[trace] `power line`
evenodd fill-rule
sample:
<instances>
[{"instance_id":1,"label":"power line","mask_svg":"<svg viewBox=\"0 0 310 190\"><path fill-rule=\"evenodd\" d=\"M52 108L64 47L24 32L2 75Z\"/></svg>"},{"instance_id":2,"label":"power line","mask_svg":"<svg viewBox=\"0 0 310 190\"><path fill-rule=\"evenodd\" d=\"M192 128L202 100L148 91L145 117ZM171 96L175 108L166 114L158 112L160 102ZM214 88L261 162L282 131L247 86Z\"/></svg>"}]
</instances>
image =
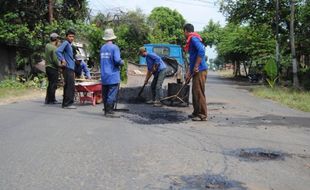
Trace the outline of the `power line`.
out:
<instances>
[{"instance_id":1,"label":"power line","mask_svg":"<svg viewBox=\"0 0 310 190\"><path fill-rule=\"evenodd\" d=\"M193 0L198 2L196 3L192 3L186 2L179 0L164 0L172 3L185 4L183 5L197 6L202 7L215 8L219 8L218 4L217 6L215 2L204 1L198 0Z\"/></svg>"}]
</instances>

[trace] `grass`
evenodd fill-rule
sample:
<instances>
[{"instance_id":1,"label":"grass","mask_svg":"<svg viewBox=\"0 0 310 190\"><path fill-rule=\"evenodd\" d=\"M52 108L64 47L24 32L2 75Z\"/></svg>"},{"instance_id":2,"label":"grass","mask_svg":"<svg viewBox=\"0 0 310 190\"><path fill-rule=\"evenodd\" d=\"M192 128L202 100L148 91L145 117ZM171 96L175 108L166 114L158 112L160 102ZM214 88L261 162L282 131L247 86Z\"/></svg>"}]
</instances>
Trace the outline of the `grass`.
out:
<instances>
[{"instance_id":1,"label":"grass","mask_svg":"<svg viewBox=\"0 0 310 190\"><path fill-rule=\"evenodd\" d=\"M277 87L273 89L266 87L258 87L253 89L253 94L257 96L273 100L290 107L296 109L306 112L310 112L310 92L299 91L281 87Z\"/></svg>"},{"instance_id":2,"label":"grass","mask_svg":"<svg viewBox=\"0 0 310 190\"><path fill-rule=\"evenodd\" d=\"M27 93L28 89L23 89L25 88L20 89L4 88L0 88L0 99L4 99L10 97L22 96L23 95Z\"/></svg>"},{"instance_id":3,"label":"grass","mask_svg":"<svg viewBox=\"0 0 310 190\"><path fill-rule=\"evenodd\" d=\"M34 88L13 88L9 87L11 88L0 88L0 105L14 102L22 100L27 100L45 96L45 91L47 90L43 90Z\"/></svg>"}]
</instances>

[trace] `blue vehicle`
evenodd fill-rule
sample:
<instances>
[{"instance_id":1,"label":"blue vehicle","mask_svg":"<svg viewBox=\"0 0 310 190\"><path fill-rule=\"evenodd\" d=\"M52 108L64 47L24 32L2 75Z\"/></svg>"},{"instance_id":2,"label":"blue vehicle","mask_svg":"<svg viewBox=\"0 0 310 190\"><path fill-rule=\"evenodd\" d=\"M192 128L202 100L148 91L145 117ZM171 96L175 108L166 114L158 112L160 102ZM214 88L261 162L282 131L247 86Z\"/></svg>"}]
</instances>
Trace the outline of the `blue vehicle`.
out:
<instances>
[{"instance_id":1,"label":"blue vehicle","mask_svg":"<svg viewBox=\"0 0 310 190\"><path fill-rule=\"evenodd\" d=\"M178 62L179 65L183 66L184 64L184 62L182 54L182 50L180 46L179 45L169 44L145 44L144 47L146 48L147 52L153 52L160 56L161 57L168 57L174 59ZM146 65L146 61L145 58L140 56L139 64L142 65Z\"/></svg>"},{"instance_id":2,"label":"blue vehicle","mask_svg":"<svg viewBox=\"0 0 310 190\"><path fill-rule=\"evenodd\" d=\"M144 47L145 47L147 52L153 52L160 56L166 64L168 68L167 75L165 76L169 77L174 76L177 72L178 74L178 78L183 78L184 69L185 69L184 65L184 61L181 47L179 45L171 44L145 44ZM146 65L146 61L145 57L140 56L139 65Z\"/></svg>"}]
</instances>

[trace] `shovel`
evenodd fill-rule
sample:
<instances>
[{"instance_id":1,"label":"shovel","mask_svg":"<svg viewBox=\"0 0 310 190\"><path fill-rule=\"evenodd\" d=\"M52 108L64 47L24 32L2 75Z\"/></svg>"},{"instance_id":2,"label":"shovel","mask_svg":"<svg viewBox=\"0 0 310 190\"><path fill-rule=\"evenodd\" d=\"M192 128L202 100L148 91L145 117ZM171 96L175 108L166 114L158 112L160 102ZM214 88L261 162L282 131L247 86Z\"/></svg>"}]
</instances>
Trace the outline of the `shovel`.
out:
<instances>
[{"instance_id":1,"label":"shovel","mask_svg":"<svg viewBox=\"0 0 310 190\"><path fill-rule=\"evenodd\" d=\"M141 96L141 95L146 85L151 77L154 73L155 72L156 72L159 65L155 65L152 72L151 73L146 80L146 81L140 90L138 94L138 98L144 98L142 97Z\"/></svg>"},{"instance_id":2,"label":"shovel","mask_svg":"<svg viewBox=\"0 0 310 190\"><path fill-rule=\"evenodd\" d=\"M148 81L152 75L150 75L147 79L146 81L140 90L138 94L138 97L141 97L141 95L145 87L148 82Z\"/></svg>"},{"instance_id":3,"label":"shovel","mask_svg":"<svg viewBox=\"0 0 310 190\"><path fill-rule=\"evenodd\" d=\"M115 111L124 112L128 112L129 110L130 109L122 108L117 108L117 104L119 99L120 83L119 82L118 87L117 97L114 107L113 111L114 110Z\"/></svg>"}]
</instances>

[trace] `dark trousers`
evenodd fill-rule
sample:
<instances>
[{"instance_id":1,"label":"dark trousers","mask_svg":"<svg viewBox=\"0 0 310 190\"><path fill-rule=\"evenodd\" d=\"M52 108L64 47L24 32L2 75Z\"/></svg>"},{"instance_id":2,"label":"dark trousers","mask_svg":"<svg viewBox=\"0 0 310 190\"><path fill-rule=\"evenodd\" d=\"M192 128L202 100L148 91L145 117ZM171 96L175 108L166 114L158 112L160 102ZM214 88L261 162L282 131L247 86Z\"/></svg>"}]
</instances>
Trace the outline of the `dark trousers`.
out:
<instances>
[{"instance_id":1,"label":"dark trousers","mask_svg":"<svg viewBox=\"0 0 310 190\"><path fill-rule=\"evenodd\" d=\"M58 80L59 74L57 69L50 67L46 67L46 72L48 80L48 85L46 94L45 103L51 103L56 101L55 94L57 87Z\"/></svg>"},{"instance_id":2,"label":"dark trousers","mask_svg":"<svg viewBox=\"0 0 310 190\"><path fill-rule=\"evenodd\" d=\"M163 96L163 91L162 87L166 74L166 69L161 70L155 77L154 75L154 77L151 84L152 98L153 101L159 101Z\"/></svg>"},{"instance_id":3,"label":"dark trousers","mask_svg":"<svg viewBox=\"0 0 310 190\"><path fill-rule=\"evenodd\" d=\"M75 88L75 84L74 71L70 69L66 68L63 71L64 82L64 86L63 91L64 91L63 98L62 106L65 107L72 105L74 102Z\"/></svg>"},{"instance_id":4,"label":"dark trousers","mask_svg":"<svg viewBox=\"0 0 310 190\"><path fill-rule=\"evenodd\" d=\"M206 118L207 116L207 106L205 92L205 84L207 76L207 71L202 71L198 73L197 73L193 76L192 83L192 99L194 111L193 110L193 115L197 116L201 118Z\"/></svg>"},{"instance_id":5,"label":"dark trousers","mask_svg":"<svg viewBox=\"0 0 310 190\"><path fill-rule=\"evenodd\" d=\"M119 88L119 84L113 84L109 85L102 85L102 93L104 108L106 113L112 111L117 100L117 97Z\"/></svg>"}]
</instances>

